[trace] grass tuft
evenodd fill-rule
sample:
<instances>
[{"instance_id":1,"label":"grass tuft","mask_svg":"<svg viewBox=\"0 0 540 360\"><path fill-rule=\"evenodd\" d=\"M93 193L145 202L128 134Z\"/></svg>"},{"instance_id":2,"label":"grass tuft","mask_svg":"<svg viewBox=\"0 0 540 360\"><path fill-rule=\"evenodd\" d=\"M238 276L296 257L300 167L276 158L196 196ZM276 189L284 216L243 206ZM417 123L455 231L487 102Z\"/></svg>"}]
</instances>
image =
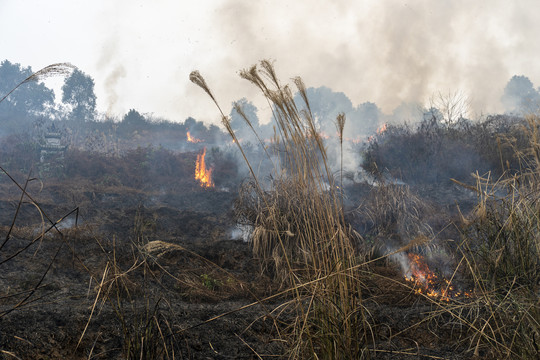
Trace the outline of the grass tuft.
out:
<instances>
[{"instance_id":1,"label":"grass tuft","mask_svg":"<svg viewBox=\"0 0 540 360\"><path fill-rule=\"evenodd\" d=\"M241 188L235 207L239 221L253 227L251 242L254 254L261 259L264 270L269 270L286 285L293 289L294 299L287 304L297 316L284 330L288 334L289 354L290 358L335 358L358 359L366 357L370 326L362 301L362 283L357 271L362 259L355 250L358 235L352 231L344 219L341 195L328 165L326 152L323 141L317 130L303 83L300 78L294 79L296 89L304 100L304 107L300 108L293 100L293 91L289 85L281 85L270 61L261 61L260 67L254 66L240 72L240 76L255 85L263 94L271 105L276 128L276 134L270 152L274 167L271 181L263 185L263 181L255 176ZM195 71L190 78L215 100L205 82ZM223 116L223 122L243 154L242 148L230 126L227 118ZM345 116L339 116L337 120L338 127L344 128ZM249 126L249 118L243 116Z\"/></svg>"}]
</instances>

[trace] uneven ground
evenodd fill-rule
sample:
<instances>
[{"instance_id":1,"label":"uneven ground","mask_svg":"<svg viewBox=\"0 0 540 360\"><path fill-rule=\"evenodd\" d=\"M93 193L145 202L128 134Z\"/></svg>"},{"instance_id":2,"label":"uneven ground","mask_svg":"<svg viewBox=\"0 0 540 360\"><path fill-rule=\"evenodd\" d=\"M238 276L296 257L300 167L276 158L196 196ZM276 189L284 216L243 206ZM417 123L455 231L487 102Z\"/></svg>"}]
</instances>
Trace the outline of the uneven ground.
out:
<instances>
[{"instance_id":1,"label":"uneven ground","mask_svg":"<svg viewBox=\"0 0 540 360\"><path fill-rule=\"evenodd\" d=\"M277 298L240 309L278 291L281 285L260 274L258 262L252 257L248 243L230 238L233 224L230 212L235 192L197 189L181 193L145 192L119 187L108 187L79 182L45 184L41 192L37 184L31 184L29 190L46 215L56 221L79 205L78 226L73 213L59 224L61 234L53 229L40 239L41 215L34 206L26 201L19 211L11 238L0 251L0 359L98 359L121 358L127 339L145 338L148 343L167 344L168 352L154 355L181 359L250 359L283 357L285 349L273 323L288 319L286 310L278 317L271 311L289 299ZM365 303L371 322L375 345L371 356L376 359L460 359L471 358L463 329L458 327L443 313L433 318L437 304L413 293L408 287L398 265L388 262L373 263L373 274L366 279ZM0 184L1 242L5 238L17 209L20 193L12 183ZM349 201L353 203L368 189L356 189ZM10 259L10 255L27 247L24 251Z\"/></svg>"}]
</instances>

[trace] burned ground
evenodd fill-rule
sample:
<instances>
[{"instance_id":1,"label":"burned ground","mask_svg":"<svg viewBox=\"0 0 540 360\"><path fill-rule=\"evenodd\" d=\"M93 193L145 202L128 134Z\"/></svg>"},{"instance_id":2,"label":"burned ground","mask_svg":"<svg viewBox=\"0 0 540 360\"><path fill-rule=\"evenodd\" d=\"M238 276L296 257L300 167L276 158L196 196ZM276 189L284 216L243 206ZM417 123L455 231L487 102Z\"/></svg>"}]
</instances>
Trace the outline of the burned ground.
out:
<instances>
[{"instance_id":1,"label":"burned ground","mask_svg":"<svg viewBox=\"0 0 540 360\"><path fill-rule=\"evenodd\" d=\"M231 359L288 358L291 324L298 322L294 306L308 306L310 295L295 297L286 281L263 269L263 262L253 254L251 244L232 237L236 226L234 207L241 181L232 155L211 149L216 187L203 189L194 178L196 152L180 153L150 148L138 148L119 157L74 150L56 175L41 174L27 184L28 196L21 197L21 189L4 176L0 182L0 358L43 359L173 358L190 359ZM472 291L471 278L463 274L474 267L465 261L467 252L494 252L479 240L464 247L465 230L496 238L470 219L490 220L489 204L479 207L479 194L472 179L468 185L458 181L430 182L412 181L410 186L396 178L401 160L390 157L393 142L384 142L385 137L410 135L382 134L379 146L369 148L370 156L385 164L388 173L372 172L377 181L348 181L343 198L345 221L355 236L357 251L365 256L366 265L358 268L367 337L366 345L372 359L490 359L515 346L514 329L505 324L505 311L514 318L533 318L538 305L534 293L519 298L523 291L537 292L538 284L527 283L514 274L504 274L505 280L493 290ZM425 280L415 276L410 257L420 256L436 278L428 290ZM519 320L520 334L540 344L540 335ZM21 170L8 169L22 187L26 178ZM412 180L426 169L417 167L407 174ZM455 290L444 288L449 278ZM55 228L50 225L61 219Z\"/></svg>"},{"instance_id":2,"label":"burned ground","mask_svg":"<svg viewBox=\"0 0 540 360\"><path fill-rule=\"evenodd\" d=\"M12 254L28 245L34 239L38 240L15 258L2 263L1 326L0 347L3 358L122 358L126 353L126 339L146 334L155 345L166 344L167 351L156 349L152 356L193 359L245 359L287 356L275 324L287 322L286 303L293 300L284 295L262 302L257 302L282 290L284 285L261 273L260 264L253 257L248 243L230 238L234 222L230 212L235 192L193 188L189 192L166 193L147 192L126 187L112 187L65 181L44 184L42 191L33 185L28 189L45 214L55 221L80 204L77 227L74 213L59 224L59 232L53 229L41 238L41 215L33 204L23 203L10 239L2 250L2 254ZM415 293L405 281L399 265L390 261L375 262L367 278L364 303L372 326L371 333L373 338L372 357L379 359L428 357L450 359L470 358L464 329L457 328L443 311L435 317L437 303ZM2 233L5 238L21 195L5 184L2 189ZM351 202L374 191L369 185L356 184L349 198ZM10 312L31 290L31 295L21 306ZM155 321L160 331L147 329ZM437 211L447 211L444 204Z\"/></svg>"}]
</instances>

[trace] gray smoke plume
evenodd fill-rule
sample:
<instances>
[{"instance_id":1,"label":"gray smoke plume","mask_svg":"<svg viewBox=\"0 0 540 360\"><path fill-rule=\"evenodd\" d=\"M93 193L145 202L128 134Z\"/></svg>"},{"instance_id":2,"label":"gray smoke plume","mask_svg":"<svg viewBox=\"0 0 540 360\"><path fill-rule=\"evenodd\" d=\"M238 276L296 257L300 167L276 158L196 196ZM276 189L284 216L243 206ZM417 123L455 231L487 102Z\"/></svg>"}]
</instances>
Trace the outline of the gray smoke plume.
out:
<instances>
[{"instance_id":1,"label":"gray smoke plume","mask_svg":"<svg viewBox=\"0 0 540 360\"><path fill-rule=\"evenodd\" d=\"M418 1L399 3L388 1L358 2L286 2L271 2L264 5L246 0L226 0L213 19L219 31L214 34L227 47L219 63L226 68L249 65L263 58L276 59L276 70L285 77L301 75L308 86L327 86L347 94L355 105L369 101L377 104L387 114L403 102L425 104L435 92L465 92L469 98L473 113L500 111L502 90L510 77L522 68L524 73L539 77L540 71L535 69L532 62L540 48L539 44L533 40L540 29L540 23L534 20L535 2L482 1L472 2L457 0L440 2Z\"/></svg>"},{"instance_id":2,"label":"gray smoke plume","mask_svg":"<svg viewBox=\"0 0 540 360\"><path fill-rule=\"evenodd\" d=\"M119 97L117 89L117 85L119 80L126 77L126 71L122 64L119 64L110 72L105 81L106 90L107 96L107 112L111 113L115 107Z\"/></svg>"}]
</instances>

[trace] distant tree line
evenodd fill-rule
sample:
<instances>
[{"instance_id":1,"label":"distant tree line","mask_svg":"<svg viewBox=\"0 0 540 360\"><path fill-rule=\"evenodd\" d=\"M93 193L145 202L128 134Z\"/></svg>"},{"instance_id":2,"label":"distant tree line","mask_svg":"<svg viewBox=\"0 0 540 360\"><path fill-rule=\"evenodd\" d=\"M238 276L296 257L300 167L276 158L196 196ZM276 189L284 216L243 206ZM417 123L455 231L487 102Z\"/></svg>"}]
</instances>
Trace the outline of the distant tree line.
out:
<instances>
[{"instance_id":1,"label":"distant tree line","mask_svg":"<svg viewBox=\"0 0 540 360\"><path fill-rule=\"evenodd\" d=\"M64 143L80 150L100 151L118 154L127 149L149 146L161 146L174 150L183 150L187 140L186 133L190 132L193 137L204 140L204 145L231 143L228 136L219 126L206 124L189 117L181 124L142 113L132 108L120 118L99 114L96 109L95 83L93 78L76 68L65 79L62 88L61 102L55 102L55 93L42 82L29 82L20 87L0 104L0 139L17 133L21 139L24 133L29 139L26 148L31 148L32 141L36 143L53 121L62 133ZM442 97L426 106L412 103L404 103L397 107L392 114L384 114L375 103L367 102L355 106L345 94L323 86L318 88L307 88L307 95L310 102L310 108L319 129L326 138L336 138L335 120L338 113L345 112L346 118L344 136L347 140L362 141L382 129L383 124L419 123L434 119L438 122L447 123L464 120L464 115L457 110L462 99L458 97ZM274 133L272 121L264 123L260 120L257 107L244 97L232 105L230 113L231 125L241 142L256 144L258 140L254 133L262 140L269 139ZM506 86L501 101L507 113L519 116L536 111L540 102L540 92L526 76L512 76ZM5 60L0 63L0 97L8 92L33 73L31 68ZM249 120L251 126L246 126L244 118L238 112L239 108ZM298 94L294 100L303 108L303 102Z\"/></svg>"},{"instance_id":2,"label":"distant tree line","mask_svg":"<svg viewBox=\"0 0 540 360\"><path fill-rule=\"evenodd\" d=\"M194 136L202 139L208 144L225 141L225 133L215 125L206 126L203 122L190 118L181 123L177 123L146 114L142 114L135 109L130 109L121 119L98 113L96 107L97 97L94 90L95 86L94 79L79 69L74 69L63 81L61 102L56 101L55 93L42 82L27 82L9 95L0 105L0 138L17 134L18 138L27 137L30 143L37 143L53 122L63 137L62 141L70 146L83 150L100 151L113 151L117 153L122 150L139 146L160 145L179 151L185 142L187 130ZM5 60L0 63L0 98L7 94L19 84L33 74L32 68Z\"/></svg>"}]
</instances>

